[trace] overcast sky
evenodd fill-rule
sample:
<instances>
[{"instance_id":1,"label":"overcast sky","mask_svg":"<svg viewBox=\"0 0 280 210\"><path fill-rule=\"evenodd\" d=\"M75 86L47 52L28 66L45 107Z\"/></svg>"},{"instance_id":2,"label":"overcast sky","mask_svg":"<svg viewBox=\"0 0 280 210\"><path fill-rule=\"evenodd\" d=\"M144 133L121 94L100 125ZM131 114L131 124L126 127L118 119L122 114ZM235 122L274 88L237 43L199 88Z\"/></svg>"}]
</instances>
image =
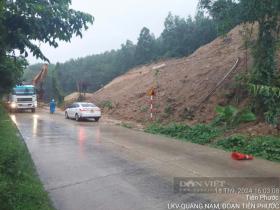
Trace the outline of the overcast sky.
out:
<instances>
[{"instance_id":1,"label":"overcast sky","mask_svg":"<svg viewBox=\"0 0 280 210\"><path fill-rule=\"evenodd\" d=\"M83 38L73 38L70 43L60 42L58 48L53 48L42 44L41 49L46 56L50 59L51 63L62 62L66 61L72 58L77 58L99 53L104 52L108 50L121 48L119 46L128 39L136 43L141 29L145 26L148 27L155 36L158 37L162 31L164 26L164 21L169 11L173 14L183 17L192 16L195 14L198 0L115 0L72 0L72 8L88 13L94 16L95 20L88 30L83 33ZM31 64L35 63L40 61L30 57L28 59Z\"/></svg>"}]
</instances>

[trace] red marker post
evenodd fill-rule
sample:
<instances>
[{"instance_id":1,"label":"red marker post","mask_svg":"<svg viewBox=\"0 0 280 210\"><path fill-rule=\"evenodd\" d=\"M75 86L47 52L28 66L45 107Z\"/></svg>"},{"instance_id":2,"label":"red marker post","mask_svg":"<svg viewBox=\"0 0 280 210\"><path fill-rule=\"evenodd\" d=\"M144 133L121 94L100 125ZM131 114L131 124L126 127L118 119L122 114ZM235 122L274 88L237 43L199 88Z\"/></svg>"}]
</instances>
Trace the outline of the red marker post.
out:
<instances>
[{"instance_id":1,"label":"red marker post","mask_svg":"<svg viewBox=\"0 0 280 210\"><path fill-rule=\"evenodd\" d=\"M155 92L154 88L152 88L148 90L147 95L150 96L150 120L152 121L154 117L153 115L154 109L153 111L154 107L153 109L153 104L155 93Z\"/></svg>"}]
</instances>

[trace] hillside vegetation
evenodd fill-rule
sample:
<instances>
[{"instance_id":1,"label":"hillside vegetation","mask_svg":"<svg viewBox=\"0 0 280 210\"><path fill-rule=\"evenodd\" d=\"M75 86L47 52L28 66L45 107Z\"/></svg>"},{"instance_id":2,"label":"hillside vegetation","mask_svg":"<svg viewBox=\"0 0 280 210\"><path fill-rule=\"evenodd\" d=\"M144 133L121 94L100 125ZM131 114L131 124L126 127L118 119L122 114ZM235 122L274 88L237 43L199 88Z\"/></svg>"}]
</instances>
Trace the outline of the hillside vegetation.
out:
<instances>
[{"instance_id":1,"label":"hillside vegetation","mask_svg":"<svg viewBox=\"0 0 280 210\"><path fill-rule=\"evenodd\" d=\"M52 74L52 84L55 84L53 94L60 93L68 94L78 89L85 92L98 90L93 99L103 104L110 104L110 113L126 118L142 121L147 119L145 114L149 108L145 95L148 89L156 87L157 99L154 109L158 120L174 120L178 121L190 120L207 121L213 118L213 114L217 104L227 105L233 103L239 105L243 103L256 114L260 120L275 125L280 124L280 110L279 106L280 100L279 72L277 64L277 53L279 46L279 31L280 5L278 0L265 1L247 0L234 1L214 0L200 0L198 12L194 19L189 17L185 19L169 14L165 21L165 27L160 37L155 38L148 28L144 27L141 31L136 45L129 41L122 45L121 49L70 61L63 64L56 64ZM223 35L208 45L202 46L218 36L216 28ZM225 88L221 91L216 91L217 85ZM107 85L114 77L124 74ZM124 110L131 110L136 117L130 115L130 111ZM180 59L177 58L190 55L191 56ZM199 46L203 47L194 52ZM231 68L234 72L228 72ZM207 16L203 15L206 10ZM133 69L126 74L129 69Z\"/></svg>"},{"instance_id":2,"label":"hillside vegetation","mask_svg":"<svg viewBox=\"0 0 280 210\"><path fill-rule=\"evenodd\" d=\"M135 68L123 75L118 77L101 89L94 93L92 100L105 108L104 110L116 118L141 122L149 122L150 118L150 98L146 93L151 87L155 87L156 95L154 99L154 106L155 120L161 122L187 122L193 124L200 122L210 122L216 115L215 111L217 106L231 104L241 107L249 106L248 100L250 97L245 89L241 85L240 81L248 71L252 65L252 56L247 57L248 53L243 43L243 33L247 26L237 26L224 37L219 37L212 42L200 48L188 57L163 61ZM239 59L237 67L215 92L212 96L207 99L207 96L214 90L217 85L225 76L236 62ZM110 103L110 108L103 105Z\"/></svg>"},{"instance_id":3,"label":"hillside vegetation","mask_svg":"<svg viewBox=\"0 0 280 210\"><path fill-rule=\"evenodd\" d=\"M147 125L146 131L153 133L158 133L201 144L209 144L220 148L248 153L271 160L279 160L279 138L270 136L279 134L280 126L280 74L279 70L280 0L263 1L255 0L199 0L197 15L193 18L182 18L168 14L164 24L164 30L157 39L146 26L141 30L136 44L128 40L120 49L56 64L50 67L51 71L45 83L45 89L47 97L62 98L61 96L79 90L83 92L94 92L89 100L97 104L103 109L103 113L124 120L140 122ZM153 102L153 119L150 118L150 98L146 92L156 91ZM31 80L34 73L30 70L26 70L25 78ZM127 128L130 124L123 123ZM35 71L34 66L29 67Z\"/></svg>"},{"instance_id":4,"label":"hillside vegetation","mask_svg":"<svg viewBox=\"0 0 280 210\"><path fill-rule=\"evenodd\" d=\"M69 42L73 36L78 36L82 37L82 32L88 29L89 25L93 23L94 17L81 11L77 11L69 7L72 1L60 1L56 0L50 1L41 1L31 0L26 2L16 1L1 1L0 4L0 66L0 95L2 95L9 92L13 86L19 83L24 69L27 65L27 61L26 57L30 54L47 62L49 61L40 48L41 43L45 43L52 47L58 47L58 41L62 41Z\"/></svg>"},{"instance_id":5,"label":"hillside vegetation","mask_svg":"<svg viewBox=\"0 0 280 210\"><path fill-rule=\"evenodd\" d=\"M144 27L139 34L138 42L135 44L129 40L122 44L120 49L109 51L101 54L93 55L77 59L73 59L64 63L59 63L54 66L50 66L55 72L59 87L64 95L77 91L77 85L81 83L87 93L89 91L93 92L101 88L116 77L125 73L132 68L144 64L150 63L156 60L165 59L173 57L182 57L190 54L199 47L211 41L217 37L216 25L214 21L204 16L203 12L198 12L195 18L183 18L169 14L165 20L165 27L161 35L157 38L152 34L148 28ZM24 79L30 81L35 73L41 68L37 65L31 65L25 72ZM51 93L50 81L45 86L45 93Z\"/></svg>"},{"instance_id":6,"label":"hillside vegetation","mask_svg":"<svg viewBox=\"0 0 280 210\"><path fill-rule=\"evenodd\" d=\"M189 112L191 108L197 107L200 103L211 91L230 69L239 57L240 59L239 65L235 71L240 73L245 70L245 64L244 60L245 50L243 46L241 32L243 27L238 27L229 32L226 38L220 37L212 42L200 48L188 57L163 61L144 66L138 67L117 78L94 94L93 101L101 103L104 101L110 101L115 106L108 112L117 117L121 117L125 119L141 121L149 121L149 97L146 93L152 87L156 88L155 104L156 119L161 120L185 121L192 118L192 113ZM208 120L212 119L215 113L215 107L220 103L225 103L226 97L230 92L234 85L228 81L223 87L223 91L220 90L205 103L201 107L196 114L194 119Z\"/></svg>"},{"instance_id":7,"label":"hillside vegetation","mask_svg":"<svg viewBox=\"0 0 280 210\"><path fill-rule=\"evenodd\" d=\"M236 1L210 0L200 0L199 5L202 10L206 10L216 23L219 29L224 35L213 42L201 48L185 59L161 62L136 69L110 83L95 94L94 100L114 101L116 108L111 110L112 114L123 116L143 121L148 118L144 114L148 109L146 93L149 88L156 88L157 93L156 108L155 112L159 112L158 119L179 120L187 119L191 121L195 119L205 121L212 119L215 108L218 104L228 105L233 103L245 105L257 115L259 120L275 125L280 125L280 90L279 81L280 75L278 62L279 37L280 27L279 23L280 15L280 3L276 0L267 1L245 0ZM232 69L238 72L236 80L225 77L234 75L234 72L228 72ZM216 97L211 96L222 83L225 90L216 92ZM232 28L230 34L225 33Z\"/></svg>"}]
</instances>

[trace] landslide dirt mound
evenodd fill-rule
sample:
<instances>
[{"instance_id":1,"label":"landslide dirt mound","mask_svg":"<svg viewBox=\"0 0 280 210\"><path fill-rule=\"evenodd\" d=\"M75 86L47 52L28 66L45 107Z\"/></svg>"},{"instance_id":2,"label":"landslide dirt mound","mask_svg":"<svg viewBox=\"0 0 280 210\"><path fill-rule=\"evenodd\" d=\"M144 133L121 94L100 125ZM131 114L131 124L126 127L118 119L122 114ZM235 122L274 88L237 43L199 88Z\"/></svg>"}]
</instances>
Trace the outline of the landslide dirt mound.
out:
<instances>
[{"instance_id":1,"label":"landslide dirt mound","mask_svg":"<svg viewBox=\"0 0 280 210\"><path fill-rule=\"evenodd\" d=\"M218 38L212 42L200 48L191 55L185 58L163 61L135 68L123 75L115 79L103 88L93 94L92 101L98 104L112 104L112 109L107 108L104 110L117 119L130 120L141 122L145 122L149 120L149 96L145 93L152 87L156 87L156 93L154 105L156 114L156 118L162 121L172 121L206 122L214 118L216 105L225 103L225 95L229 93L232 85L231 81L235 74L245 70L245 51L241 34L241 25L229 32L227 36ZM190 110L196 108L201 101L211 92L233 66L238 58L240 58L239 64L232 75L222 85L196 112L192 120L190 121L191 115ZM248 64L251 59L249 58Z\"/></svg>"},{"instance_id":2,"label":"landslide dirt mound","mask_svg":"<svg viewBox=\"0 0 280 210\"><path fill-rule=\"evenodd\" d=\"M93 94L89 93L84 93L74 92L64 97L64 102L69 103L76 101L80 98L78 97L85 97L83 98L88 99L92 98Z\"/></svg>"}]
</instances>

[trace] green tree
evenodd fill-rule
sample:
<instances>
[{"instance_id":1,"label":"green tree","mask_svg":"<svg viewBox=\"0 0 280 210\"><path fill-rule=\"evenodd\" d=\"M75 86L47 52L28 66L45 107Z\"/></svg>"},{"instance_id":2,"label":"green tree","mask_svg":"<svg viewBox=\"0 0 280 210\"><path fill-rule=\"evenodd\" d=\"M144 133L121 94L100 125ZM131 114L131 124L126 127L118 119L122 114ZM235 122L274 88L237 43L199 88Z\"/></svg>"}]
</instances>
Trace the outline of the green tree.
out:
<instances>
[{"instance_id":1,"label":"green tree","mask_svg":"<svg viewBox=\"0 0 280 210\"><path fill-rule=\"evenodd\" d=\"M193 52L199 47L213 40L217 35L216 25L213 20L212 20L207 17L205 17L203 12L198 12L194 19L188 17L187 19L181 18L178 16L173 16L170 12L164 22L165 27L160 37L162 41L161 45L164 47L162 51L164 57L180 57L189 55Z\"/></svg>"},{"instance_id":2,"label":"green tree","mask_svg":"<svg viewBox=\"0 0 280 210\"><path fill-rule=\"evenodd\" d=\"M182 54L186 54L184 49L187 47L183 45L183 41L184 42L188 32L186 31L188 30L186 21L178 16L173 16L170 12L164 22L165 28L161 35L163 40L163 44L165 49L165 57L178 57L184 55ZM190 17L190 21L192 24L192 21Z\"/></svg>"},{"instance_id":3,"label":"green tree","mask_svg":"<svg viewBox=\"0 0 280 210\"><path fill-rule=\"evenodd\" d=\"M121 61L124 65L124 69L125 71L133 67L135 63L135 55L136 47L133 43L132 41L128 40L127 39L126 43L121 45L121 49L120 51L121 57Z\"/></svg>"},{"instance_id":4,"label":"green tree","mask_svg":"<svg viewBox=\"0 0 280 210\"><path fill-rule=\"evenodd\" d=\"M254 62L250 77L249 89L254 97L254 104L257 112L262 112L267 121L274 124L278 122L280 114L280 98L276 92L279 92L280 85L279 81L280 75L277 69L276 52L279 40L280 24L280 0L268 0L264 1L254 0L241 0L237 1L229 0L200 0L201 7L207 9L212 16L220 21L224 18L227 25L232 27L239 23L257 23L258 27L258 32L257 39L252 48ZM222 7L218 5L224 5Z\"/></svg>"},{"instance_id":5,"label":"green tree","mask_svg":"<svg viewBox=\"0 0 280 210\"><path fill-rule=\"evenodd\" d=\"M209 13L214 19L217 24L218 28L218 31L223 34L227 32L240 23L242 18L241 17L244 8L239 8L241 7L238 1L232 0L200 0L199 4L201 9L202 8L207 9Z\"/></svg>"},{"instance_id":6,"label":"green tree","mask_svg":"<svg viewBox=\"0 0 280 210\"><path fill-rule=\"evenodd\" d=\"M82 37L82 31L87 29L89 24L93 22L93 18L91 15L70 9L69 6L72 0L53 0L49 1L45 0L20 0L12 1L8 0L4 1L2 0L0 4L0 27L1 31L0 38L0 62L1 60L0 72L5 73L8 69L13 72L6 73L5 76L9 78L9 82L4 83L0 82L0 88L5 89L11 88L18 80L24 66L24 57L27 57L29 51L36 57L44 60L49 61L44 55L36 43L40 42L49 44L50 46L57 47L58 45L58 41L64 41L69 42L73 35ZM19 52L20 56L16 56L17 52Z\"/></svg>"},{"instance_id":7,"label":"green tree","mask_svg":"<svg viewBox=\"0 0 280 210\"><path fill-rule=\"evenodd\" d=\"M58 103L62 103L64 98L64 96L63 91L62 91L60 86L59 85L57 72L57 68L58 70L60 65L58 62L55 67L53 69L52 68L50 73L51 81L51 90L52 90L49 99L54 98Z\"/></svg>"},{"instance_id":8,"label":"green tree","mask_svg":"<svg viewBox=\"0 0 280 210\"><path fill-rule=\"evenodd\" d=\"M170 13L166 19L165 29L161 36L156 39L146 27L141 32L137 45L133 44L133 42L129 40L122 44L120 49L113 50L102 53L68 61L59 65L56 70L57 80L58 86L62 88L63 93L68 94L77 90L77 82L84 82L88 84L88 91L95 91L99 89L116 77L126 72L130 69L140 64L146 64L157 59L172 57L180 57L188 55L194 51L199 47L211 41L217 37L216 25L213 19L206 17L203 12L198 12L194 19L188 17L187 19L178 17L175 17ZM39 67L32 65L25 72L24 78L31 78ZM51 89L51 85L45 85L46 92L51 92L47 89ZM51 84L51 80L47 80L50 82L47 84Z\"/></svg>"},{"instance_id":9,"label":"green tree","mask_svg":"<svg viewBox=\"0 0 280 210\"><path fill-rule=\"evenodd\" d=\"M194 31L195 32L191 33L193 37L193 41L194 45L191 50L193 51L200 47L201 46L206 44L217 38L218 34L217 29L217 24L214 20L210 18L205 16L204 12L200 11L198 11L194 19Z\"/></svg>"},{"instance_id":10,"label":"green tree","mask_svg":"<svg viewBox=\"0 0 280 210\"><path fill-rule=\"evenodd\" d=\"M27 65L27 64L25 60L20 58L16 59L10 57L0 56L0 98L4 93L8 93L10 88L16 83L19 82L23 72L22 72L21 68Z\"/></svg>"},{"instance_id":11,"label":"green tree","mask_svg":"<svg viewBox=\"0 0 280 210\"><path fill-rule=\"evenodd\" d=\"M141 31L139 36L137 46L136 45L135 57L136 61L134 62L137 64L144 64L149 62L153 60L155 57L156 41L154 35L150 33L150 31L148 28L144 27Z\"/></svg>"}]
</instances>

